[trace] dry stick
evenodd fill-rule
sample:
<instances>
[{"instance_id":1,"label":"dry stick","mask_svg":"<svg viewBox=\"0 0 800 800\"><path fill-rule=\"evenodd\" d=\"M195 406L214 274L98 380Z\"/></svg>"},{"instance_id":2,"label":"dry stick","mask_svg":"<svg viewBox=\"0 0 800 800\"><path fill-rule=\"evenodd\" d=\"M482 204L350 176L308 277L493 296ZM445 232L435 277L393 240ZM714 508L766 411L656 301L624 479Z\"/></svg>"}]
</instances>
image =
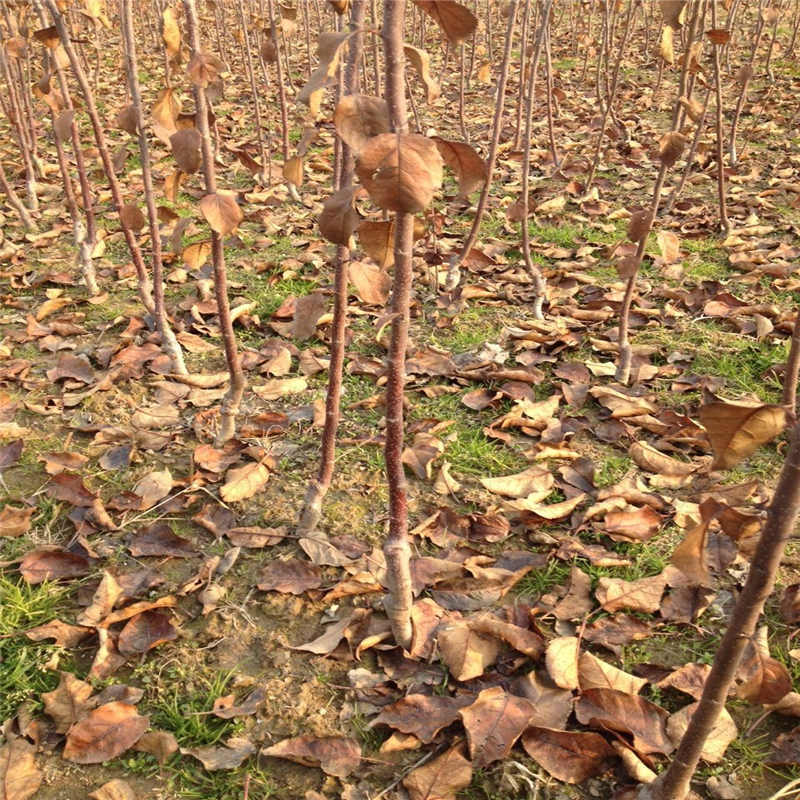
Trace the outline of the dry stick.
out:
<instances>
[{"instance_id":1,"label":"dry stick","mask_svg":"<svg viewBox=\"0 0 800 800\"><path fill-rule=\"evenodd\" d=\"M0 66L7 86L9 106L7 110L10 124L15 135L25 169L26 177L26 197L29 210L37 213L39 209L36 181L36 173L32 155L26 132L22 123L22 114L20 97L10 69L5 49L5 44L0 38Z\"/></svg>"},{"instance_id":2,"label":"dry stick","mask_svg":"<svg viewBox=\"0 0 800 800\"><path fill-rule=\"evenodd\" d=\"M702 753L704 745L725 706L727 695L736 675L742 655L755 629L764 605L772 592L785 546L792 534L795 521L800 510L800 425L795 425L790 433L790 448L776 488L765 525L754 552L748 577L737 600L717 651L702 694L670 766L652 783L642 788L636 800L684 800L690 789L691 780Z\"/></svg>"},{"instance_id":3,"label":"dry stick","mask_svg":"<svg viewBox=\"0 0 800 800\"><path fill-rule=\"evenodd\" d=\"M532 312L534 319L543 319L543 307L546 291L546 284L543 274L532 258L528 216L530 197L530 176L533 126L533 111L535 103L535 86L538 68L552 4L553 0L544 0L541 10L541 21L529 68L530 74L526 89L526 117L522 169L522 193L521 197L522 211L522 247L525 266L532 280L535 298Z\"/></svg>"},{"instance_id":4,"label":"dry stick","mask_svg":"<svg viewBox=\"0 0 800 800\"><path fill-rule=\"evenodd\" d=\"M723 111L722 106L723 100L719 53L719 45L712 42L716 104L716 145L717 167L717 180L720 221L724 234L729 234L732 227L727 214L725 179L724 154L723 119ZM715 0L711 0L712 27L716 29L717 21L716 4Z\"/></svg>"},{"instance_id":5,"label":"dry stick","mask_svg":"<svg viewBox=\"0 0 800 800\"><path fill-rule=\"evenodd\" d=\"M797 404L797 396L798 380L800 380L800 310L795 317L791 339L791 344L784 377L782 401L784 405L788 406L790 410L794 410Z\"/></svg>"},{"instance_id":6,"label":"dry stick","mask_svg":"<svg viewBox=\"0 0 800 800\"><path fill-rule=\"evenodd\" d=\"M82 93L86 110L91 122L95 140L109 185L113 201L119 211L125 204L120 184L118 180L91 88L70 37L65 20L54 0L43 0L53 20L63 47L69 59L72 69ZM147 313L155 317L151 283L146 268L135 232L120 217L120 224L129 249L137 276L137 281L140 298Z\"/></svg>"},{"instance_id":7,"label":"dry stick","mask_svg":"<svg viewBox=\"0 0 800 800\"><path fill-rule=\"evenodd\" d=\"M122 0L121 9L121 21L122 39L125 47L128 82L138 133L138 141L145 202L147 210L151 243L154 318L164 352L170 358L173 374L188 374L181 347L171 327L166 307L165 298L161 241L152 175L152 171L141 92L138 76L138 63L132 9L132 0Z\"/></svg>"},{"instance_id":8,"label":"dry stick","mask_svg":"<svg viewBox=\"0 0 800 800\"><path fill-rule=\"evenodd\" d=\"M36 226L28 211L22 203L7 178L2 162L0 160L0 187L7 198L9 205L17 212L24 227L30 231L35 230Z\"/></svg>"},{"instance_id":9,"label":"dry stick","mask_svg":"<svg viewBox=\"0 0 800 800\"><path fill-rule=\"evenodd\" d=\"M244 42L244 55L253 99L256 128L260 158L262 166L261 179L262 184L268 182L266 148L263 134L259 99L254 71L252 63L252 53L247 22L245 18L244 5L239 5L240 20L242 27Z\"/></svg>"},{"instance_id":10,"label":"dry stick","mask_svg":"<svg viewBox=\"0 0 800 800\"><path fill-rule=\"evenodd\" d=\"M620 46L619 53L614 69L599 132L598 139L590 173L586 185L586 193L591 189L599 164L602 145L607 121L616 96L620 71L631 29L631 22L635 5L631 2L628 8L622 42Z\"/></svg>"},{"instance_id":11,"label":"dry stick","mask_svg":"<svg viewBox=\"0 0 800 800\"><path fill-rule=\"evenodd\" d=\"M231 318L222 235L211 230L211 250L214 278L214 282L220 329L223 340L226 361L230 376L229 389L222 403L220 413L220 426L214 445L219 447L234 437L236 420L245 386L245 379L239 358L237 345ZM201 137L201 147L206 194L216 194L217 188L213 150L208 119L208 105L204 89L193 84L195 103L195 125ZM183 6L186 13L190 52L192 56L200 55L201 51L196 4L195 0L183 0Z\"/></svg>"},{"instance_id":12,"label":"dry stick","mask_svg":"<svg viewBox=\"0 0 800 800\"><path fill-rule=\"evenodd\" d=\"M322 516L322 504L331 484L334 470L336 439L339 422L347 317L349 249L339 245L336 255L334 278L334 301L331 334L330 359L320 462L316 478L308 486L298 520L297 534L301 536L308 536L315 530ZM366 0L354 0L351 8L350 29L354 33L349 40L348 56L344 71L344 94L352 94L358 91L358 70L363 51L363 29L366 9ZM341 141L343 170L340 183L343 188L352 185L353 171L353 162L350 148Z\"/></svg>"},{"instance_id":13,"label":"dry stick","mask_svg":"<svg viewBox=\"0 0 800 800\"><path fill-rule=\"evenodd\" d=\"M517 9L519 4L518 0L511 0L503 55L496 90L493 127L487 164L487 179L483 187L470 231L459 253L451 258L446 279L445 287L447 291L455 290L460 278L460 267L475 243L485 214L492 186L494 170L498 152L500 136L502 131L505 101L505 90L508 78L510 59L513 46L513 34Z\"/></svg>"},{"instance_id":14,"label":"dry stick","mask_svg":"<svg viewBox=\"0 0 800 800\"><path fill-rule=\"evenodd\" d=\"M395 215L394 270L392 309L393 320L391 325L386 392L385 462L389 492L389 532L383 548L387 564L388 593L384 604L396 643L407 650L410 646L412 631L410 615L413 599L410 559L411 553L408 531L408 499L402 457L404 433L404 415L403 411L406 353L408 342L411 288L413 276L412 259L414 218L412 214L398 211ZM386 72L386 96L392 128L398 135L408 132L404 77L405 57L403 48L406 0L384 0L384 18L383 31Z\"/></svg>"}]
</instances>

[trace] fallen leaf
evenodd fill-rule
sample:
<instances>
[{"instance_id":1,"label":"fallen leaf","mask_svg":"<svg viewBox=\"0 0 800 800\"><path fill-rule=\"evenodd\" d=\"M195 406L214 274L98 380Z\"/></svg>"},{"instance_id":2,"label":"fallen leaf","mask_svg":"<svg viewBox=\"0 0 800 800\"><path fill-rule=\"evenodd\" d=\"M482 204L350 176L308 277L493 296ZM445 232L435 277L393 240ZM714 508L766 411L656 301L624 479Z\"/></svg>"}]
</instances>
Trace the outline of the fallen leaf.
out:
<instances>
[{"instance_id":1,"label":"fallen leaf","mask_svg":"<svg viewBox=\"0 0 800 800\"><path fill-rule=\"evenodd\" d=\"M0 782L0 796L5 800L26 800L36 794L43 779L41 771L36 767L35 760L36 747L23 737L9 738L0 748L0 764L2 775Z\"/></svg>"},{"instance_id":2,"label":"fallen leaf","mask_svg":"<svg viewBox=\"0 0 800 800\"><path fill-rule=\"evenodd\" d=\"M171 622L172 614L169 610L151 609L132 617L121 631L117 645L120 653L125 656L144 653L165 642L175 640L179 634Z\"/></svg>"},{"instance_id":3,"label":"fallen leaf","mask_svg":"<svg viewBox=\"0 0 800 800\"><path fill-rule=\"evenodd\" d=\"M577 637L566 636L552 639L547 646L546 665L549 674L557 686L566 689L579 689L578 666L578 656L580 648L580 642Z\"/></svg>"},{"instance_id":4,"label":"fallen leaf","mask_svg":"<svg viewBox=\"0 0 800 800\"><path fill-rule=\"evenodd\" d=\"M412 800L455 800L458 793L469 786L472 780L473 766L463 755L463 744L450 749L432 761L411 771L403 780L403 785L408 791Z\"/></svg>"},{"instance_id":5,"label":"fallen leaf","mask_svg":"<svg viewBox=\"0 0 800 800\"><path fill-rule=\"evenodd\" d=\"M584 652L580 656L578 663L578 679L581 690L596 688L603 688L614 689L632 695L637 695L648 682L645 678L640 678L623 671L588 652Z\"/></svg>"},{"instance_id":6,"label":"fallen leaf","mask_svg":"<svg viewBox=\"0 0 800 800\"><path fill-rule=\"evenodd\" d=\"M527 699L510 694L499 687L492 687L481 691L474 703L460 710L469 743L469 751L474 768L482 768L506 757L514 743L526 728L535 711L535 706Z\"/></svg>"},{"instance_id":7,"label":"fallen leaf","mask_svg":"<svg viewBox=\"0 0 800 800\"><path fill-rule=\"evenodd\" d=\"M616 578L601 577L598 582L595 595L604 610L611 612L625 609L648 613L654 613L659 610L662 596L666 587L666 579L662 573L655 576L628 581Z\"/></svg>"},{"instance_id":8,"label":"fallen leaf","mask_svg":"<svg viewBox=\"0 0 800 800\"><path fill-rule=\"evenodd\" d=\"M418 694L411 694L384 708L370 724L370 728L380 725L386 725L407 734L412 734L425 744L432 742L438 732L444 728L461 719L459 712L470 701L446 696L430 696Z\"/></svg>"},{"instance_id":9,"label":"fallen leaf","mask_svg":"<svg viewBox=\"0 0 800 800\"><path fill-rule=\"evenodd\" d=\"M584 690L575 707L575 712L579 722L587 726L632 734L634 748L639 752L646 754L669 754L673 749L673 744L667 735L666 722L669 715L664 709L639 696L634 696L611 689L599 688Z\"/></svg>"},{"instance_id":10,"label":"fallen leaf","mask_svg":"<svg viewBox=\"0 0 800 800\"><path fill-rule=\"evenodd\" d=\"M679 477L689 475L696 471L696 466L673 458L662 453L650 445L639 442L634 442L629 449L629 455L636 465L645 471L671 477Z\"/></svg>"},{"instance_id":11,"label":"fallen leaf","mask_svg":"<svg viewBox=\"0 0 800 800\"><path fill-rule=\"evenodd\" d=\"M28 584L38 584L48 580L61 580L82 577L88 574L90 570L89 563L86 558L77 554L60 550L37 549L29 552L23 557L19 567L20 574Z\"/></svg>"},{"instance_id":12,"label":"fallen leaf","mask_svg":"<svg viewBox=\"0 0 800 800\"><path fill-rule=\"evenodd\" d=\"M737 695L742 699L752 704L769 705L777 703L792 690L792 679L786 666L769 655L768 630L766 626L762 626L748 641L738 669L738 677L742 680L737 689Z\"/></svg>"},{"instance_id":13,"label":"fallen leaf","mask_svg":"<svg viewBox=\"0 0 800 800\"><path fill-rule=\"evenodd\" d=\"M19 508L6 504L0 511L0 537L11 538L15 538L24 535L29 531L31 524L31 519L36 509L31 507L27 508Z\"/></svg>"},{"instance_id":14,"label":"fallen leaf","mask_svg":"<svg viewBox=\"0 0 800 800\"><path fill-rule=\"evenodd\" d=\"M220 489L220 495L224 502L228 503L237 502L254 496L265 486L269 479L270 473L269 467L263 462L256 463L254 462L235 469L230 469L226 474L226 482Z\"/></svg>"},{"instance_id":15,"label":"fallen leaf","mask_svg":"<svg viewBox=\"0 0 800 800\"><path fill-rule=\"evenodd\" d=\"M296 559L274 561L263 569L259 576L258 588L263 591L277 591L283 593L298 595L312 589L319 588L322 584L322 571L318 565Z\"/></svg>"},{"instance_id":16,"label":"fallen leaf","mask_svg":"<svg viewBox=\"0 0 800 800\"><path fill-rule=\"evenodd\" d=\"M77 723L68 733L63 755L65 759L83 764L99 763L113 759L133 746L149 726L149 717L139 715L134 707L122 702L110 702L90 712Z\"/></svg>"},{"instance_id":17,"label":"fallen leaf","mask_svg":"<svg viewBox=\"0 0 800 800\"><path fill-rule=\"evenodd\" d=\"M55 690L41 694L45 712L54 720L56 733L67 733L70 729L85 713L97 704L90 699L94 691L92 685L80 680L74 674L62 672L58 686Z\"/></svg>"},{"instance_id":18,"label":"fallen leaf","mask_svg":"<svg viewBox=\"0 0 800 800\"><path fill-rule=\"evenodd\" d=\"M202 762L204 768L211 771L237 768L251 755L257 751L256 746L247 739L232 737L222 746L210 746L190 748L180 748L181 754L190 755Z\"/></svg>"},{"instance_id":19,"label":"fallen leaf","mask_svg":"<svg viewBox=\"0 0 800 800\"><path fill-rule=\"evenodd\" d=\"M617 757L615 751L603 737L597 733L557 730L541 727L530 727L523 733L522 744L527 754L545 769L552 776L568 784L578 784L590 778L602 775L614 765Z\"/></svg>"},{"instance_id":20,"label":"fallen leaf","mask_svg":"<svg viewBox=\"0 0 800 800\"><path fill-rule=\"evenodd\" d=\"M326 774L345 779L361 764L361 749L357 741L349 737L341 736L315 737L302 736L284 740L275 745L261 750L261 755L286 759L308 766L321 768Z\"/></svg>"},{"instance_id":21,"label":"fallen leaf","mask_svg":"<svg viewBox=\"0 0 800 800\"><path fill-rule=\"evenodd\" d=\"M709 763L718 763L723 760L726 749L737 738L738 732L736 724L727 710L723 707L720 711L720 716L705 741L700 759ZM689 723L699 704L697 702L682 708L671 716L667 724L667 732L675 748L680 745Z\"/></svg>"},{"instance_id":22,"label":"fallen leaf","mask_svg":"<svg viewBox=\"0 0 800 800\"><path fill-rule=\"evenodd\" d=\"M86 796L92 800L136 800L136 795L132 787L126 781L119 779L113 779Z\"/></svg>"},{"instance_id":23,"label":"fallen leaf","mask_svg":"<svg viewBox=\"0 0 800 800\"><path fill-rule=\"evenodd\" d=\"M545 499L551 492L554 485L554 476L546 469L539 466L533 466L520 473L510 476L494 478L481 478L480 481L485 488L494 493L514 498L524 498L535 503Z\"/></svg>"},{"instance_id":24,"label":"fallen leaf","mask_svg":"<svg viewBox=\"0 0 800 800\"><path fill-rule=\"evenodd\" d=\"M752 454L762 445L772 440L786 427L787 419L785 408L778 405L725 401L715 398L711 401L701 405L698 413L699 419L710 439L715 456L711 469L730 469Z\"/></svg>"},{"instance_id":25,"label":"fallen leaf","mask_svg":"<svg viewBox=\"0 0 800 800\"><path fill-rule=\"evenodd\" d=\"M266 690L264 686L258 685L253 689L245 700L237 706L234 695L218 698L214 702L212 713L216 716L223 719L231 719L242 716L248 716L256 713L258 706L262 703L266 696Z\"/></svg>"},{"instance_id":26,"label":"fallen leaf","mask_svg":"<svg viewBox=\"0 0 800 800\"><path fill-rule=\"evenodd\" d=\"M455 678L460 681L469 680L483 674L490 665L494 663L502 648L496 638L472 629L466 621L456 621L443 626L439 631L438 642L441 658Z\"/></svg>"}]
</instances>

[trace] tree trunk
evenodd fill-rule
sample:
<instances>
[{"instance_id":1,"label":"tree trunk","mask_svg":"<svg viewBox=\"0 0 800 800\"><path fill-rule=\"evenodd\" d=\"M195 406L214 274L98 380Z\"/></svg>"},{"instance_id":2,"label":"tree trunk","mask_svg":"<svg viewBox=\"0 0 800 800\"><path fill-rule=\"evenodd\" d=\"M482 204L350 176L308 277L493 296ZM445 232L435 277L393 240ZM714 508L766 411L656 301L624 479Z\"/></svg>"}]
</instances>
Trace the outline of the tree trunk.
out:
<instances>
[{"instance_id":1,"label":"tree trunk","mask_svg":"<svg viewBox=\"0 0 800 800\"><path fill-rule=\"evenodd\" d=\"M222 236L212 229L211 235L212 257L215 291L220 329L223 340L226 361L230 376L229 389L222 403L220 414L220 425L214 446L220 447L235 435L235 424L245 386L245 380L238 354L238 349L231 319ZM195 123L200 136L205 187L207 194L214 194L217 190L213 148L209 129L207 100L204 89L193 85L196 110ZM195 0L183 0L187 21L190 48L192 56L201 52Z\"/></svg>"},{"instance_id":2,"label":"tree trunk","mask_svg":"<svg viewBox=\"0 0 800 800\"><path fill-rule=\"evenodd\" d=\"M387 564L387 580L389 587L385 605L396 643L407 650L410 646L412 633L410 614L413 598L410 564L411 553L408 532L408 503L402 455L404 443L404 401L405 362L408 338L412 276L413 214L398 211L395 215L394 272L392 307L393 322L391 326L386 396L385 462L389 489L389 532L383 548ZM384 0L384 21L383 30L386 71L386 96L393 130L400 135L408 130L404 79L405 57L403 49L406 0Z\"/></svg>"}]
</instances>

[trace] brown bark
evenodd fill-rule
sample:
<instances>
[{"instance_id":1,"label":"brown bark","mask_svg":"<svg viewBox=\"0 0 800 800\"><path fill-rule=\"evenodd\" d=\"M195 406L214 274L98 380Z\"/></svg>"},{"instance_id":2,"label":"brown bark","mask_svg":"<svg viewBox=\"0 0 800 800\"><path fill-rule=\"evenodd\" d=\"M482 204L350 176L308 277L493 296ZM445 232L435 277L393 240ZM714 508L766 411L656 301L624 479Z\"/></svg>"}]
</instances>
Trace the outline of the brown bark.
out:
<instances>
[{"instance_id":1,"label":"brown bark","mask_svg":"<svg viewBox=\"0 0 800 800\"><path fill-rule=\"evenodd\" d=\"M719 53L720 45L712 44L716 103L716 147L718 200L721 226L725 234L729 234L732 227L727 214L724 157L723 112L722 106L723 100ZM712 25L715 29L717 24L716 2L711 0Z\"/></svg>"},{"instance_id":2,"label":"brown bark","mask_svg":"<svg viewBox=\"0 0 800 800\"><path fill-rule=\"evenodd\" d=\"M302 536L307 536L315 530L321 518L324 499L330 487L334 471L336 440L339 421L347 319L348 281L350 252L347 247L338 246L336 256L334 278L334 300L331 333L330 359L320 462L316 478L309 484L299 516L297 533ZM349 49L344 74L344 94L352 94L358 91L358 70L363 50L363 32L354 33L349 40ZM351 186L353 177L353 160L350 148L341 140L342 164L341 187ZM350 21L350 31L357 31L363 27L367 0L353 0Z\"/></svg>"},{"instance_id":3,"label":"brown bark","mask_svg":"<svg viewBox=\"0 0 800 800\"><path fill-rule=\"evenodd\" d=\"M528 223L533 121L533 113L535 102L535 86L539 63L548 25L552 0L544 0L541 10L541 21L529 67L530 71L526 88L526 113L525 134L523 152L521 205L522 203L522 247L524 262L532 281L535 299L532 311L534 319L542 319L546 288L545 279L541 271L532 259L529 227Z\"/></svg>"},{"instance_id":4,"label":"brown bark","mask_svg":"<svg viewBox=\"0 0 800 800\"><path fill-rule=\"evenodd\" d=\"M24 227L30 231L37 228L28 211L22 203L11 184L9 182L4 167L0 161L0 186L7 198L9 204L17 213Z\"/></svg>"},{"instance_id":5,"label":"brown bark","mask_svg":"<svg viewBox=\"0 0 800 800\"><path fill-rule=\"evenodd\" d=\"M789 355L788 357L784 379L782 401L784 405L788 406L793 412L797 404L797 396L798 380L800 380L800 310L797 311L794 322Z\"/></svg>"},{"instance_id":6,"label":"brown bark","mask_svg":"<svg viewBox=\"0 0 800 800\"><path fill-rule=\"evenodd\" d=\"M398 211L395 216L394 277L392 303L393 322L391 326L386 391L386 441L384 451L389 492L389 532L383 548L387 564L388 595L384 604L396 643L406 649L410 646L412 632L410 614L413 598L410 564L411 552L408 531L408 501L402 456L404 439L404 416L403 409L405 374L405 361L408 338L412 276L413 214ZM403 47L406 0L384 0L384 21L383 30L386 71L386 98L393 130L398 133L406 133L408 129L404 78L405 58Z\"/></svg>"},{"instance_id":7,"label":"brown bark","mask_svg":"<svg viewBox=\"0 0 800 800\"><path fill-rule=\"evenodd\" d=\"M245 380L238 354L238 350L231 317L222 236L211 230L211 252L214 276L214 282L220 330L222 336L226 361L230 376L229 389L222 403L220 414L220 424L215 443L218 448L235 435L236 420L245 386ZM193 85L195 104L195 124L200 135L205 189L208 194L214 194L217 190L213 148L208 121L208 104L204 89ZM190 50L192 55L202 52L200 43L195 0L182 0L186 16Z\"/></svg>"},{"instance_id":8,"label":"brown bark","mask_svg":"<svg viewBox=\"0 0 800 800\"><path fill-rule=\"evenodd\" d=\"M132 9L132 0L122 0L121 8L122 38L125 45L128 86L130 93L138 131L138 144L151 243L154 318L164 351L170 359L173 372L177 374L187 374L181 347L171 327L166 309L161 241L153 183L149 147L147 139L142 97L138 76L138 63Z\"/></svg>"}]
</instances>

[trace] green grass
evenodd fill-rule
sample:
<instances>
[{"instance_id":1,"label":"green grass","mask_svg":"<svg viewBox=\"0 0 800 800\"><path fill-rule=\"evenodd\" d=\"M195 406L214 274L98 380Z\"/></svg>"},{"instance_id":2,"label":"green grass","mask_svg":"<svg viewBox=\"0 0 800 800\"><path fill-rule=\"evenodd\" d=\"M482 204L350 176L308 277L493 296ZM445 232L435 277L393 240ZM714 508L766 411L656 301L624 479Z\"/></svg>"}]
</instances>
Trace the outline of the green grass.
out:
<instances>
[{"instance_id":1,"label":"green grass","mask_svg":"<svg viewBox=\"0 0 800 800\"><path fill-rule=\"evenodd\" d=\"M0 618L0 638L0 651L2 666L0 673L0 718L7 719L14 714L23 701L32 699L37 707L41 707L40 695L44 692L52 691L59 682L59 673L44 666L61 649L51 642L34 643L22 635L15 635L34 627L50 622L63 613L63 602L73 589L49 582L31 586L20 579L11 579L2 575L0 579L0 599L2 603L2 614ZM65 669L67 665L62 661L58 668Z\"/></svg>"},{"instance_id":2,"label":"green grass","mask_svg":"<svg viewBox=\"0 0 800 800\"><path fill-rule=\"evenodd\" d=\"M499 343L502 333L502 324L499 320L497 309L488 307L472 307L458 315L452 328L442 329L435 329L430 332L430 341L440 347L445 348L456 354L480 347L483 343Z\"/></svg>"},{"instance_id":3,"label":"green grass","mask_svg":"<svg viewBox=\"0 0 800 800\"><path fill-rule=\"evenodd\" d=\"M213 745L241 731L242 722L237 720L225 720L204 712L209 712L217 698L230 693L230 687L235 671L209 672L188 668L182 665L173 665L156 673L155 662L146 662L137 672L137 676L150 690L147 700L147 707L152 719L152 727L173 733L182 747L191 747Z\"/></svg>"}]
</instances>

